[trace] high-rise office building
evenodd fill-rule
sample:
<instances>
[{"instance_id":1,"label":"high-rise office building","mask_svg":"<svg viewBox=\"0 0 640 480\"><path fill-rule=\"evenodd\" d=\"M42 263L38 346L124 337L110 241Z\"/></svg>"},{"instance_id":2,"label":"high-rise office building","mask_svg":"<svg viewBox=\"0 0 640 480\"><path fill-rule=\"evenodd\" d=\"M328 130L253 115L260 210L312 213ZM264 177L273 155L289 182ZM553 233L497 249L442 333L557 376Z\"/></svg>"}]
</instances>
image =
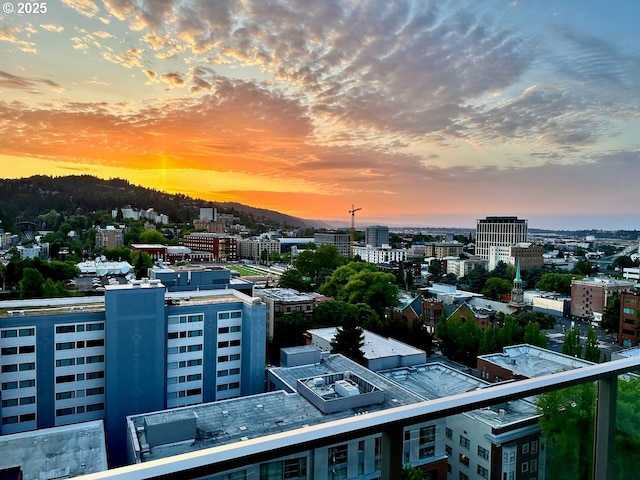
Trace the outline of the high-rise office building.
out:
<instances>
[{"instance_id":1,"label":"high-rise office building","mask_svg":"<svg viewBox=\"0 0 640 480\"><path fill-rule=\"evenodd\" d=\"M365 237L365 242L367 246L378 247L389 244L389 229L387 226L375 225L371 225L366 228Z\"/></svg>"},{"instance_id":2,"label":"high-rise office building","mask_svg":"<svg viewBox=\"0 0 640 480\"><path fill-rule=\"evenodd\" d=\"M484 260L490 260L490 247L506 247L527 241L528 230L527 227L527 220L514 217L501 216L499 217L489 217L477 220L476 239L476 247L475 254Z\"/></svg>"},{"instance_id":3,"label":"high-rise office building","mask_svg":"<svg viewBox=\"0 0 640 480\"><path fill-rule=\"evenodd\" d=\"M335 246L337 249L339 254L343 256L350 256L351 252L351 242L350 235L346 233L314 233L314 242L318 247L327 244Z\"/></svg>"}]
</instances>

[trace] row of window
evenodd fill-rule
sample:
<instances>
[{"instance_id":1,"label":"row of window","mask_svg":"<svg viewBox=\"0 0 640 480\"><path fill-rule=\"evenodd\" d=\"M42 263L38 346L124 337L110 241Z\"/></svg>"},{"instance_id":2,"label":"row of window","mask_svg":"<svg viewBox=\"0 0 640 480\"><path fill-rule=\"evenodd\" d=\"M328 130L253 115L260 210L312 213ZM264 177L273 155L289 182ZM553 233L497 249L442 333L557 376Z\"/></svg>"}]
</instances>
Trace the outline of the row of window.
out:
<instances>
[{"instance_id":1,"label":"row of window","mask_svg":"<svg viewBox=\"0 0 640 480\"><path fill-rule=\"evenodd\" d=\"M539 441L535 440L530 443L523 443L521 447L522 453L525 454L530 453L532 454L536 454L538 450L538 442Z\"/></svg>"},{"instance_id":2,"label":"row of window","mask_svg":"<svg viewBox=\"0 0 640 480\"><path fill-rule=\"evenodd\" d=\"M81 348L104 347L104 339L91 339L93 340L82 341L72 342L74 341L68 342L60 342L56 343L56 350L60 351L61 350L65 350L77 348Z\"/></svg>"},{"instance_id":3,"label":"row of window","mask_svg":"<svg viewBox=\"0 0 640 480\"><path fill-rule=\"evenodd\" d=\"M217 362L220 363L231 361L235 361L240 360L241 356L240 354L234 354L230 355L222 355L217 357Z\"/></svg>"},{"instance_id":4,"label":"row of window","mask_svg":"<svg viewBox=\"0 0 640 480\"><path fill-rule=\"evenodd\" d=\"M240 382L232 382L228 384L221 384L217 385L217 392L231 390L240 388Z\"/></svg>"},{"instance_id":5,"label":"row of window","mask_svg":"<svg viewBox=\"0 0 640 480\"><path fill-rule=\"evenodd\" d=\"M218 313L218 320L220 320L232 318L232 319L237 318L241 318L242 316L242 312L240 311L236 311L232 312L224 312Z\"/></svg>"},{"instance_id":6,"label":"row of window","mask_svg":"<svg viewBox=\"0 0 640 480\"><path fill-rule=\"evenodd\" d=\"M190 330L192 331L170 332L167 335L168 340L180 338L197 337L201 337L203 334L202 330Z\"/></svg>"},{"instance_id":7,"label":"row of window","mask_svg":"<svg viewBox=\"0 0 640 480\"><path fill-rule=\"evenodd\" d=\"M26 363L2 365L1 370L2 373L7 373L20 371L24 371L35 370L35 362L24 362Z\"/></svg>"},{"instance_id":8,"label":"row of window","mask_svg":"<svg viewBox=\"0 0 640 480\"><path fill-rule=\"evenodd\" d=\"M221 370L217 372L217 377L223 377L232 375L236 375L240 374L240 368L233 368L226 370Z\"/></svg>"},{"instance_id":9,"label":"row of window","mask_svg":"<svg viewBox=\"0 0 640 480\"><path fill-rule=\"evenodd\" d=\"M199 374L193 374L184 376L172 377L167 378L167 383L168 385L173 384L189 382L194 381L200 381L202 378L202 374L197 373Z\"/></svg>"},{"instance_id":10,"label":"row of window","mask_svg":"<svg viewBox=\"0 0 640 480\"><path fill-rule=\"evenodd\" d=\"M62 408L56 410L56 416L58 417L84 413L87 412L91 412L104 410L104 403L95 403L97 404L92 404L84 406L70 407Z\"/></svg>"},{"instance_id":11,"label":"row of window","mask_svg":"<svg viewBox=\"0 0 640 480\"><path fill-rule=\"evenodd\" d=\"M241 328L242 327L239 325L234 326L218 327L218 333L219 335L224 334L241 332Z\"/></svg>"},{"instance_id":12,"label":"row of window","mask_svg":"<svg viewBox=\"0 0 640 480\"><path fill-rule=\"evenodd\" d=\"M28 354L35 353L35 345L25 345L19 347L15 346L11 347L5 347L0 350L0 354L4 356L5 355Z\"/></svg>"},{"instance_id":13,"label":"row of window","mask_svg":"<svg viewBox=\"0 0 640 480\"><path fill-rule=\"evenodd\" d=\"M57 359L56 362L56 367L63 367L70 366L87 364L104 362L104 355L95 355L91 356L71 358Z\"/></svg>"},{"instance_id":14,"label":"row of window","mask_svg":"<svg viewBox=\"0 0 640 480\"><path fill-rule=\"evenodd\" d=\"M4 382L0 385L2 386L2 391L10 390L14 389L35 387L35 379L28 379L26 380Z\"/></svg>"},{"instance_id":15,"label":"row of window","mask_svg":"<svg viewBox=\"0 0 640 480\"><path fill-rule=\"evenodd\" d=\"M189 352L202 351L203 347L201 344L197 344L199 345L192 345L176 347L171 347L167 348L167 354L173 354L184 353Z\"/></svg>"},{"instance_id":16,"label":"row of window","mask_svg":"<svg viewBox=\"0 0 640 480\"><path fill-rule=\"evenodd\" d=\"M202 393L202 389L200 388L192 388L194 389L190 389L176 392L169 392L167 395L167 399L185 398L186 397L201 395Z\"/></svg>"},{"instance_id":17,"label":"row of window","mask_svg":"<svg viewBox=\"0 0 640 480\"><path fill-rule=\"evenodd\" d=\"M181 324L188 323L201 322L205 319L203 315L183 315L181 316L172 316L168 317L168 324Z\"/></svg>"},{"instance_id":18,"label":"row of window","mask_svg":"<svg viewBox=\"0 0 640 480\"><path fill-rule=\"evenodd\" d=\"M191 367L198 366L202 365L202 359L192 359L192 360L176 362L171 362L167 364L167 369L169 370L174 369Z\"/></svg>"},{"instance_id":19,"label":"row of window","mask_svg":"<svg viewBox=\"0 0 640 480\"><path fill-rule=\"evenodd\" d=\"M93 372L73 374L56 376L56 384L68 383L76 381L81 381L102 378L104 378L104 371L99 371L97 372Z\"/></svg>"},{"instance_id":20,"label":"row of window","mask_svg":"<svg viewBox=\"0 0 640 480\"><path fill-rule=\"evenodd\" d=\"M29 396L27 397L15 398L2 400L2 408L10 407L34 404L35 402L35 396Z\"/></svg>"},{"instance_id":21,"label":"row of window","mask_svg":"<svg viewBox=\"0 0 640 480\"><path fill-rule=\"evenodd\" d=\"M241 345L241 340L237 339L238 340L222 341L218 342L218 348L220 348L237 347Z\"/></svg>"},{"instance_id":22,"label":"row of window","mask_svg":"<svg viewBox=\"0 0 640 480\"><path fill-rule=\"evenodd\" d=\"M36 417L35 411L32 413L26 413L18 416L18 415L3 417L2 422L3 425L9 425L19 423L35 421Z\"/></svg>"},{"instance_id":23,"label":"row of window","mask_svg":"<svg viewBox=\"0 0 640 480\"><path fill-rule=\"evenodd\" d=\"M92 331L97 331L104 330L104 322L100 322L96 323L92 323L72 325L60 325L56 326L56 334L73 333L77 332Z\"/></svg>"},{"instance_id":24,"label":"row of window","mask_svg":"<svg viewBox=\"0 0 640 480\"><path fill-rule=\"evenodd\" d=\"M96 387L84 389L61 392L56 393L56 400L63 400L83 397L88 396L100 395L104 394L104 387Z\"/></svg>"},{"instance_id":25,"label":"row of window","mask_svg":"<svg viewBox=\"0 0 640 480\"><path fill-rule=\"evenodd\" d=\"M20 337L35 336L35 328L22 328L20 329L8 329L0 331L0 338L9 338Z\"/></svg>"}]
</instances>

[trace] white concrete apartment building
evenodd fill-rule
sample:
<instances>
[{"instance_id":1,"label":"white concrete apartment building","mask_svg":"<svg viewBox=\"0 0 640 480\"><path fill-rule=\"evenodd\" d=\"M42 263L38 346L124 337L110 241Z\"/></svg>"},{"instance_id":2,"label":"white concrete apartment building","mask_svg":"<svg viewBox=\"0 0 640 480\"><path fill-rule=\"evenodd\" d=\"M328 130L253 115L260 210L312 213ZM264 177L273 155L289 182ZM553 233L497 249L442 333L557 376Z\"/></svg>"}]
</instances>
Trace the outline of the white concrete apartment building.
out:
<instances>
[{"instance_id":1,"label":"white concrete apartment building","mask_svg":"<svg viewBox=\"0 0 640 480\"><path fill-rule=\"evenodd\" d=\"M486 260L490 260L490 247L506 247L523 242L527 242L528 233L527 220L517 218L508 216L496 216L477 220L476 239L476 246L475 255Z\"/></svg>"},{"instance_id":2,"label":"white concrete apartment building","mask_svg":"<svg viewBox=\"0 0 640 480\"><path fill-rule=\"evenodd\" d=\"M353 246L353 252L354 256L359 256L363 261L376 264L396 262L402 262L406 261L408 253L408 249L393 249L388 245L380 247L374 247L368 246L364 247L358 246Z\"/></svg>"}]
</instances>

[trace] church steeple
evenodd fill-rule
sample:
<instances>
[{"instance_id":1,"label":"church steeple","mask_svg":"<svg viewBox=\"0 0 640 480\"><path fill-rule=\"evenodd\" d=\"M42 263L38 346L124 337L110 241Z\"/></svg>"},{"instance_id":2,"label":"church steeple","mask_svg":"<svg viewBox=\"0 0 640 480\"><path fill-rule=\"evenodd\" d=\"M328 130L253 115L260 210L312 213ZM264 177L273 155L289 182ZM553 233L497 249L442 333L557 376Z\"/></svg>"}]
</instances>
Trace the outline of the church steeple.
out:
<instances>
[{"instance_id":1,"label":"church steeple","mask_svg":"<svg viewBox=\"0 0 640 480\"><path fill-rule=\"evenodd\" d=\"M522 287L522 282L520 270L520 261L518 257L516 260L516 275L514 279L513 286L511 293L511 300L509 303L510 306L520 307L524 306L524 293Z\"/></svg>"}]
</instances>

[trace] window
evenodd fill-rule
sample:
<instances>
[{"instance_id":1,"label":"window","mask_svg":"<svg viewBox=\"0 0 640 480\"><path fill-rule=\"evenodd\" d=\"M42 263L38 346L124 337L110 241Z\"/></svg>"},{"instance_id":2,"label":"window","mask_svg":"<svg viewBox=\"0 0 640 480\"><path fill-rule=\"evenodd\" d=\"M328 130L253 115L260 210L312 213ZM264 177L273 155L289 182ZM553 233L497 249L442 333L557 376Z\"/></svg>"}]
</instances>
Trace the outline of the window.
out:
<instances>
[{"instance_id":1,"label":"window","mask_svg":"<svg viewBox=\"0 0 640 480\"><path fill-rule=\"evenodd\" d=\"M328 457L328 465L331 466L346 463L348 454L348 445L344 444L339 446L329 448Z\"/></svg>"},{"instance_id":2,"label":"window","mask_svg":"<svg viewBox=\"0 0 640 480\"><path fill-rule=\"evenodd\" d=\"M193 396L200 395L201 393L201 388L196 388L192 389L188 389L186 392L186 396Z\"/></svg>"},{"instance_id":3,"label":"window","mask_svg":"<svg viewBox=\"0 0 640 480\"><path fill-rule=\"evenodd\" d=\"M460 436L460 445L467 449L470 447L470 443L469 439L461 435Z\"/></svg>"},{"instance_id":4,"label":"window","mask_svg":"<svg viewBox=\"0 0 640 480\"><path fill-rule=\"evenodd\" d=\"M187 376L187 381L197 381L201 380L202 376L201 374L193 374Z\"/></svg>"},{"instance_id":5,"label":"window","mask_svg":"<svg viewBox=\"0 0 640 480\"><path fill-rule=\"evenodd\" d=\"M241 340L233 340L229 342L231 347L236 347L241 345Z\"/></svg>"},{"instance_id":6,"label":"window","mask_svg":"<svg viewBox=\"0 0 640 480\"><path fill-rule=\"evenodd\" d=\"M529 443L526 443L522 444L522 453L525 454L529 453Z\"/></svg>"},{"instance_id":7,"label":"window","mask_svg":"<svg viewBox=\"0 0 640 480\"><path fill-rule=\"evenodd\" d=\"M242 314L243 313L238 311L236 312L231 312L231 318L241 318Z\"/></svg>"},{"instance_id":8,"label":"window","mask_svg":"<svg viewBox=\"0 0 640 480\"><path fill-rule=\"evenodd\" d=\"M531 453L533 454L537 453L538 449L538 441L532 441L531 444Z\"/></svg>"},{"instance_id":9,"label":"window","mask_svg":"<svg viewBox=\"0 0 640 480\"><path fill-rule=\"evenodd\" d=\"M469 476L462 472L459 472L459 480L469 480Z\"/></svg>"},{"instance_id":10,"label":"window","mask_svg":"<svg viewBox=\"0 0 640 480\"><path fill-rule=\"evenodd\" d=\"M62 416L73 415L75 412L75 408L73 407L66 407L68 408L57 409L56 412L56 416Z\"/></svg>"},{"instance_id":11,"label":"window","mask_svg":"<svg viewBox=\"0 0 640 480\"><path fill-rule=\"evenodd\" d=\"M221 370L217 372L217 377L224 377L229 375L229 371L227 370Z\"/></svg>"},{"instance_id":12,"label":"window","mask_svg":"<svg viewBox=\"0 0 640 480\"><path fill-rule=\"evenodd\" d=\"M487 460L489 459L489 451L481 446L478 446L478 450L477 452L480 457Z\"/></svg>"},{"instance_id":13,"label":"window","mask_svg":"<svg viewBox=\"0 0 640 480\"><path fill-rule=\"evenodd\" d=\"M233 355L229 355L229 360L231 361L235 361L240 360L240 354L231 354Z\"/></svg>"},{"instance_id":14,"label":"window","mask_svg":"<svg viewBox=\"0 0 640 480\"><path fill-rule=\"evenodd\" d=\"M76 345L77 348L85 348L85 341L78 341Z\"/></svg>"},{"instance_id":15,"label":"window","mask_svg":"<svg viewBox=\"0 0 640 480\"><path fill-rule=\"evenodd\" d=\"M24 388L35 387L35 379L29 379L27 380L21 380L19 383L20 388Z\"/></svg>"},{"instance_id":16,"label":"window","mask_svg":"<svg viewBox=\"0 0 640 480\"><path fill-rule=\"evenodd\" d=\"M227 312L223 312L225 313L220 313L218 314L218 318L219 320L224 319L228 319L229 317L229 313Z\"/></svg>"},{"instance_id":17,"label":"window","mask_svg":"<svg viewBox=\"0 0 640 480\"><path fill-rule=\"evenodd\" d=\"M61 325L56 327L56 334L73 333L75 332L75 325Z\"/></svg>"},{"instance_id":18,"label":"window","mask_svg":"<svg viewBox=\"0 0 640 480\"><path fill-rule=\"evenodd\" d=\"M64 350L71 349L75 348L75 342L59 342L57 343L56 344L56 350L61 351L59 350Z\"/></svg>"},{"instance_id":19,"label":"window","mask_svg":"<svg viewBox=\"0 0 640 480\"><path fill-rule=\"evenodd\" d=\"M12 338L17 336L17 330L4 330L0 332L0 338Z\"/></svg>"},{"instance_id":20,"label":"window","mask_svg":"<svg viewBox=\"0 0 640 480\"><path fill-rule=\"evenodd\" d=\"M230 330L230 328L228 327L221 327L219 328L218 329L218 334L228 334Z\"/></svg>"},{"instance_id":21,"label":"window","mask_svg":"<svg viewBox=\"0 0 640 480\"><path fill-rule=\"evenodd\" d=\"M104 346L104 339L95 339L93 340L87 340L86 345L88 347L93 347Z\"/></svg>"},{"instance_id":22,"label":"window","mask_svg":"<svg viewBox=\"0 0 640 480\"><path fill-rule=\"evenodd\" d=\"M11 382L3 382L1 386L3 391L6 390L17 389L18 387L18 383L17 381L13 381Z\"/></svg>"},{"instance_id":23,"label":"window","mask_svg":"<svg viewBox=\"0 0 640 480\"><path fill-rule=\"evenodd\" d=\"M464 454L460 453L462 454L459 454L459 463L460 463L468 467L470 463L469 457L468 457Z\"/></svg>"},{"instance_id":24,"label":"window","mask_svg":"<svg viewBox=\"0 0 640 480\"><path fill-rule=\"evenodd\" d=\"M229 361L229 356L227 355L217 356L217 361L220 363Z\"/></svg>"},{"instance_id":25,"label":"window","mask_svg":"<svg viewBox=\"0 0 640 480\"><path fill-rule=\"evenodd\" d=\"M35 421L35 413L26 413L28 414L24 414L20 415L20 422L26 422Z\"/></svg>"},{"instance_id":26,"label":"window","mask_svg":"<svg viewBox=\"0 0 640 480\"><path fill-rule=\"evenodd\" d=\"M446 455L451 456L453 452L452 449L453 448L449 445L445 445L445 451Z\"/></svg>"},{"instance_id":27,"label":"window","mask_svg":"<svg viewBox=\"0 0 640 480\"><path fill-rule=\"evenodd\" d=\"M191 323L195 322L199 322L203 321L203 316L201 315L189 315L188 318L188 322Z\"/></svg>"},{"instance_id":28,"label":"window","mask_svg":"<svg viewBox=\"0 0 640 480\"><path fill-rule=\"evenodd\" d=\"M16 364L11 364L9 365L3 365L1 369L1 372L4 373L16 372L18 369L18 365Z\"/></svg>"},{"instance_id":29,"label":"window","mask_svg":"<svg viewBox=\"0 0 640 480\"><path fill-rule=\"evenodd\" d=\"M86 409L88 413L89 412L103 410L104 410L104 403L99 403L95 404L87 405Z\"/></svg>"},{"instance_id":30,"label":"window","mask_svg":"<svg viewBox=\"0 0 640 480\"><path fill-rule=\"evenodd\" d=\"M35 345L25 345L27 346L23 346L19 347L19 353L22 354L26 354L35 353Z\"/></svg>"},{"instance_id":31,"label":"window","mask_svg":"<svg viewBox=\"0 0 640 480\"><path fill-rule=\"evenodd\" d=\"M527 462L523 462L521 466L521 470L524 474L524 472L528 472L529 467L529 463Z\"/></svg>"},{"instance_id":32,"label":"window","mask_svg":"<svg viewBox=\"0 0 640 480\"><path fill-rule=\"evenodd\" d=\"M202 365L202 359L192 359L194 360L190 360L187 362L187 366L190 367Z\"/></svg>"},{"instance_id":33,"label":"window","mask_svg":"<svg viewBox=\"0 0 640 480\"><path fill-rule=\"evenodd\" d=\"M228 385L226 384L221 384L217 386L217 391L224 391L228 390Z\"/></svg>"},{"instance_id":34,"label":"window","mask_svg":"<svg viewBox=\"0 0 640 480\"><path fill-rule=\"evenodd\" d=\"M15 416L3 417L2 420L2 424L5 425L13 424L18 423L18 417L17 415Z\"/></svg>"},{"instance_id":35,"label":"window","mask_svg":"<svg viewBox=\"0 0 640 480\"><path fill-rule=\"evenodd\" d=\"M35 329L33 328L25 328L23 329L19 329L19 336L21 337L30 336L34 336L35 334Z\"/></svg>"},{"instance_id":36,"label":"window","mask_svg":"<svg viewBox=\"0 0 640 480\"><path fill-rule=\"evenodd\" d=\"M4 408L17 406L18 404L18 399L16 398L14 399L12 399L2 400L2 407Z\"/></svg>"},{"instance_id":37,"label":"window","mask_svg":"<svg viewBox=\"0 0 640 480\"><path fill-rule=\"evenodd\" d=\"M452 429L451 429L447 427L446 430L446 438L448 439L452 439L453 437L453 433Z\"/></svg>"},{"instance_id":38,"label":"window","mask_svg":"<svg viewBox=\"0 0 640 480\"><path fill-rule=\"evenodd\" d=\"M535 459L530 461L530 471L532 472L536 472L537 470L537 459L536 461Z\"/></svg>"},{"instance_id":39,"label":"window","mask_svg":"<svg viewBox=\"0 0 640 480\"><path fill-rule=\"evenodd\" d=\"M484 478L489 478L489 470L484 467L480 465L477 465L477 474Z\"/></svg>"},{"instance_id":40,"label":"window","mask_svg":"<svg viewBox=\"0 0 640 480\"><path fill-rule=\"evenodd\" d=\"M233 369L229 369L229 374L232 375L236 375L240 374L240 369L238 368L231 368Z\"/></svg>"},{"instance_id":41,"label":"window","mask_svg":"<svg viewBox=\"0 0 640 480\"><path fill-rule=\"evenodd\" d=\"M86 330L89 331L95 331L104 330L104 323L102 322L98 323L91 323L86 325Z\"/></svg>"},{"instance_id":42,"label":"window","mask_svg":"<svg viewBox=\"0 0 640 480\"><path fill-rule=\"evenodd\" d=\"M27 396L29 397L24 397L20 398L20 405L27 405L34 404L35 402L35 396Z\"/></svg>"},{"instance_id":43,"label":"window","mask_svg":"<svg viewBox=\"0 0 640 480\"><path fill-rule=\"evenodd\" d=\"M61 376L57 376L56 379L56 383L58 384L62 383L66 383L75 381L75 375L63 375Z\"/></svg>"},{"instance_id":44,"label":"window","mask_svg":"<svg viewBox=\"0 0 640 480\"><path fill-rule=\"evenodd\" d=\"M21 363L19 366L19 371L24 371L35 370L35 362L28 362L26 363Z\"/></svg>"},{"instance_id":45,"label":"window","mask_svg":"<svg viewBox=\"0 0 640 480\"><path fill-rule=\"evenodd\" d=\"M229 347L229 342L227 341L220 341L217 346L219 347L217 348L225 348Z\"/></svg>"},{"instance_id":46,"label":"window","mask_svg":"<svg viewBox=\"0 0 640 480\"><path fill-rule=\"evenodd\" d=\"M17 347L6 347L1 349L1 355L14 355L18 353L18 351Z\"/></svg>"},{"instance_id":47,"label":"window","mask_svg":"<svg viewBox=\"0 0 640 480\"><path fill-rule=\"evenodd\" d=\"M75 398L75 391L69 391L65 392L60 392L56 393L56 400L63 400L68 399Z\"/></svg>"},{"instance_id":48,"label":"window","mask_svg":"<svg viewBox=\"0 0 640 480\"><path fill-rule=\"evenodd\" d=\"M86 396L90 396L104 394L104 387L96 387L94 388L90 388L86 389Z\"/></svg>"},{"instance_id":49,"label":"window","mask_svg":"<svg viewBox=\"0 0 640 480\"><path fill-rule=\"evenodd\" d=\"M178 337L178 332L169 332L167 336L168 339L177 339Z\"/></svg>"},{"instance_id":50,"label":"window","mask_svg":"<svg viewBox=\"0 0 640 480\"><path fill-rule=\"evenodd\" d=\"M240 388L240 383L238 382L232 382L229 384L229 388L232 389L236 389Z\"/></svg>"},{"instance_id":51,"label":"window","mask_svg":"<svg viewBox=\"0 0 640 480\"><path fill-rule=\"evenodd\" d=\"M624 314L628 314L631 315L635 314L635 310L631 308L623 308L623 310Z\"/></svg>"},{"instance_id":52,"label":"window","mask_svg":"<svg viewBox=\"0 0 640 480\"><path fill-rule=\"evenodd\" d=\"M420 444L429 443L435 441L435 436L436 430L434 425L426 427L421 427L420 430Z\"/></svg>"},{"instance_id":53,"label":"window","mask_svg":"<svg viewBox=\"0 0 640 480\"><path fill-rule=\"evenodd\" d=\"M86 362L87 364L94 363L99 363L104 362L104 355L95 355L93 356L87 356L86 358Z\"/></svg>"},{"instance_id":54,"label":"window","mask_svg":"<svg viewBox=\"0 0 640 480\"><path fill-rule=\"evenodd\" d=\"M237 325L239 326L232 326L230 327L230 331L234 333L241 332L241 326Z\"/></svg>"},{"instance_id":55,"label":"window","mask_svg":"<svg viewBox=\"0 0 640 480\"><path fill-rule=\"evenodd\" d=\"M435 447L432 445L422 448L420 448L418 453L419 459L423 459L434 456L435 452Z\"/></svg>"},{"instance_id":56,"label":"window","mask_svg":"<svg viewBox=\"0 0 640 480\"><path fill-rule=\"evenodd\" d=\"M188 332L188 337L197 337L202 336L202 330L193 330Z\"/></svg>"}]
</instances>

